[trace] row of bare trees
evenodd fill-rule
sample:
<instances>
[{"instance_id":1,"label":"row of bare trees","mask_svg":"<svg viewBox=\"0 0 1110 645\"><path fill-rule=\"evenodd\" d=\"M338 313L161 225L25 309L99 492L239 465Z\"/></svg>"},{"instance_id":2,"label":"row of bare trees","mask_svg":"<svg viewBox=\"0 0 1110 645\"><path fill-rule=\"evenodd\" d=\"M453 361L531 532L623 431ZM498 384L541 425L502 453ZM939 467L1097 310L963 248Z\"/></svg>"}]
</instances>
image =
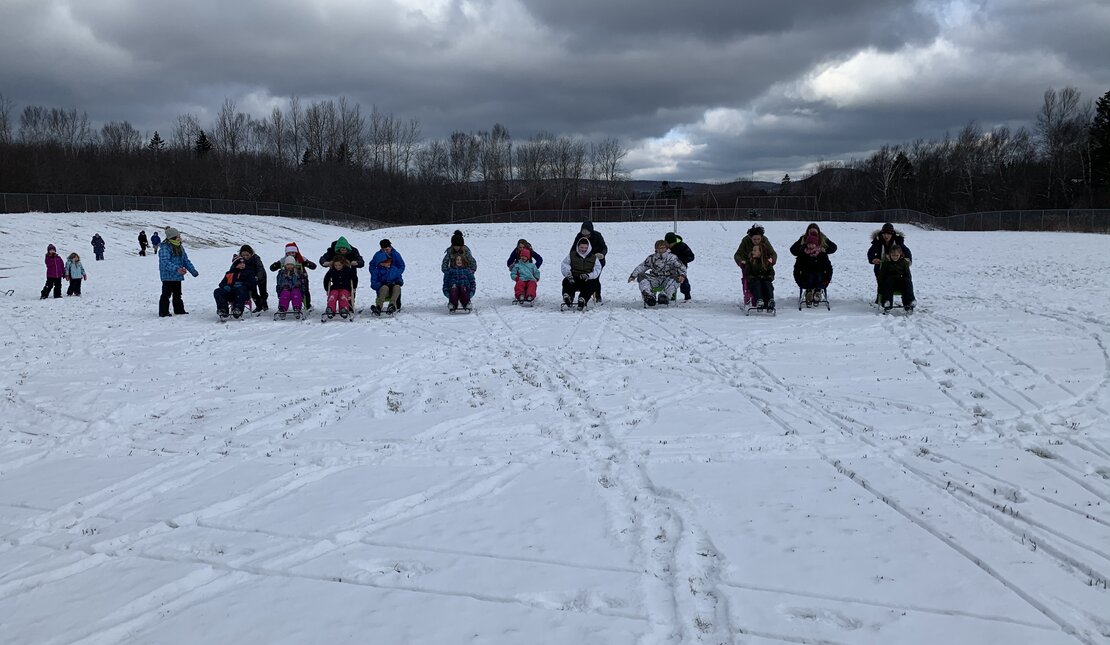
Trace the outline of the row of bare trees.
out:
<instances>
[{"instance_id":1,"label":"row of bare trees","mask_svg":"<svg viewBox=\"0 0 1110 645\"><path fill-rule=\"evenodd\" d=\"M1057 208L1110 207L1110 159L1102 160L1100 151L1110 158L1110 91L1100 99L1098 109L1089 101L1083 101L1077 88L1047 89L1031 130L1001 126L985 131L976 123L969 123L958 134L939 140L917 140L907 144L884 145L865 159L839 164L824 164L810 179L793 183L786 191L817 194L821 207L833 210L857 210L907 208L938 215L991 210ZM1098 117L1101 111L1106 113L1101 126Z\"/></svg>"}]
</instances>

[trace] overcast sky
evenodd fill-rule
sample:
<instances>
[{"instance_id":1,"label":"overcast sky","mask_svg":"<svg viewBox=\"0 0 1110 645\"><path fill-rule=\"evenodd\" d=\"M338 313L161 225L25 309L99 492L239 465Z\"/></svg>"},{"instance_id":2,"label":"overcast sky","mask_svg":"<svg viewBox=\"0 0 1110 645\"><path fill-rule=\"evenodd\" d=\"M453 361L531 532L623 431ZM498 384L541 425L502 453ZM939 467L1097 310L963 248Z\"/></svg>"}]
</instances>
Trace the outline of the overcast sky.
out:
<instances>
[{"instance_id":1,"label":"overcast sky","mask_svg":"<svg viewBox=\"0 0 1110 645\"><path fill-rule=\"evenodd\" d=\"M443 138L453 130L478 131L502 123L514 139L524 140L542 130L594 140L617 136L630 151L625 166L638 179L729 181L739 177L778 180L787 172L797 177L817 162L861 157L884 144L940 138L974 120L986 130L998 125L1030 126L1048 88L1077 87L1088 100L1110 91L1110 0L538 0L0 0L0 93L16 103L79 108L96 123L126 119L141 130L167 132L177 114L192 113L209 125L226 96L259 118L296 93L305 100L345 96L361 105L419 121L424 138Z\"/></svg>"}]
</instances>

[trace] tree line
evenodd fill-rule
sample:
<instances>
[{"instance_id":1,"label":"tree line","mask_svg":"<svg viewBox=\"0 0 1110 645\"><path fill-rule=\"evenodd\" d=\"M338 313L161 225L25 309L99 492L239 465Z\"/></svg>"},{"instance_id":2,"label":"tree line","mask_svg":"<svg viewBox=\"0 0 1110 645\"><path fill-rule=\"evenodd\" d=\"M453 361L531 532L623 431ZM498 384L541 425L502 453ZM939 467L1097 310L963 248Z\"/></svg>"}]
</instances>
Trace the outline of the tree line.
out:
<instances>
[{"instance_id":1,"label":"tree line","mask_svg":"<svg viewBox=\"0 0 1110 645\"><path fill-rule=\"evenodd\" d=\"M142 195L276 201L329 209L397 223L429 223L469 215L510 210L586 208L593 198L624 199L635 197L624 162L629 150L615 137L596 142L544 132L518 142L498 123L487 131L455 132L443 139L424 140L419 122L363 107L344 98L305 102L295 96L260 120L241 111L227 98L207 128L194 114L177 115L167 132L142 133L126 121L110 121L95 129L86 114L75 109L28 105L16 114L14 102L0 94L0 192L30 192ZM1032 130L997 127L987 132L972 122L953 137L885 145L865 159L819 164L808 177L784 180L778 191L785 195L812 195L821 209L847 211L905 208L941 215L981 210L1110 207L1110 91L1092 105L1074 88L1048 89ZM721 203L731 203L731 197L768 192L740 181L707 187ZM680 192L681 207L700 206L696 189Z\"/></svg>"}]
</instances>

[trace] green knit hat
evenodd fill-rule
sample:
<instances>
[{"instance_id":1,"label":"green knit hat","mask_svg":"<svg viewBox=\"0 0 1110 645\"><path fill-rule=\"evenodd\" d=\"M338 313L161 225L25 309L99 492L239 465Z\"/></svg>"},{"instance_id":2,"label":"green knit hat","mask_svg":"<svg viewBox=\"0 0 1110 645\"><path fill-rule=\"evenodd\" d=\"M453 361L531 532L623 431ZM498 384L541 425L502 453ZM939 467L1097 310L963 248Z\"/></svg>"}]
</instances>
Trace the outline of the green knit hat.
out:
<instances>
[{"instance_id":1,"label":"green knit hat","mask_svg":"<svg viewBox=\"0 0 1110 645\"><path fill-rule=\"evenodd\" d=\"M342 249L351 250L352 248L346 238L341 236L335 243L335 250L338 251Z\"/></svg>"}]
</instances>

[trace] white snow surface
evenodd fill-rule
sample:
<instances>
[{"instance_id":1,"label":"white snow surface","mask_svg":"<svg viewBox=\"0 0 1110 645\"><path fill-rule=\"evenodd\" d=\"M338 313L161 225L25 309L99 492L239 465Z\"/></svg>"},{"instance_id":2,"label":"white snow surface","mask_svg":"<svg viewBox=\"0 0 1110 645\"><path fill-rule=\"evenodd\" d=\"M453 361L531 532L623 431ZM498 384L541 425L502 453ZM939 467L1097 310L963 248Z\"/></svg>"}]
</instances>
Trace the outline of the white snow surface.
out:
<instances>
[{"instance_id":1,"label":"white snow surface","mask_svg":"<svg viewBox=\"0 0 1110 645\"><path fill-rule=\"evenodd\" d=\"M618 644L818 643L859 644L1110 643L1110 257L1105 236L1055 233L961 233L905 228L920 306L916 314L881 316L869 303L875 281L865 257L871 225L828 223L822 229L837 243L831 309L798 309L788 249L805 222L767 222L767 234L779 253L776 317L743 315L732 254L749 223L683 223L680 231L698 256L690 268L693 301L646 311L627 275L669 228L666 224L598 224L610 247L602 305L583 312L559 312L559 266L578 228L572 224L463 226L479 264L474 314L448 315L441 291L440 260L454 226L407 227L361 232L283 218L144 213L0 216L0 285L0 306L0 642L7 644L361 643ZM341 233L368 257L387 236L408 263L402 310L395 318L293 322L262 317L218 324L211 293L239 244L251 243L269 265L292 240L313 260ZM136 234L177 226L201 276L183 284L188 316L157 318L157 257L137 257ZM39 301L46 243L80 253L90 276L81 298ZM506 258L520 236L529 239L545 259L536 308L513 307ZM89 240L98 231L109 242L105 262L94 262ZM320 269L312 274L314 304L323 304Z\"/></svg>"}]
</instances>

